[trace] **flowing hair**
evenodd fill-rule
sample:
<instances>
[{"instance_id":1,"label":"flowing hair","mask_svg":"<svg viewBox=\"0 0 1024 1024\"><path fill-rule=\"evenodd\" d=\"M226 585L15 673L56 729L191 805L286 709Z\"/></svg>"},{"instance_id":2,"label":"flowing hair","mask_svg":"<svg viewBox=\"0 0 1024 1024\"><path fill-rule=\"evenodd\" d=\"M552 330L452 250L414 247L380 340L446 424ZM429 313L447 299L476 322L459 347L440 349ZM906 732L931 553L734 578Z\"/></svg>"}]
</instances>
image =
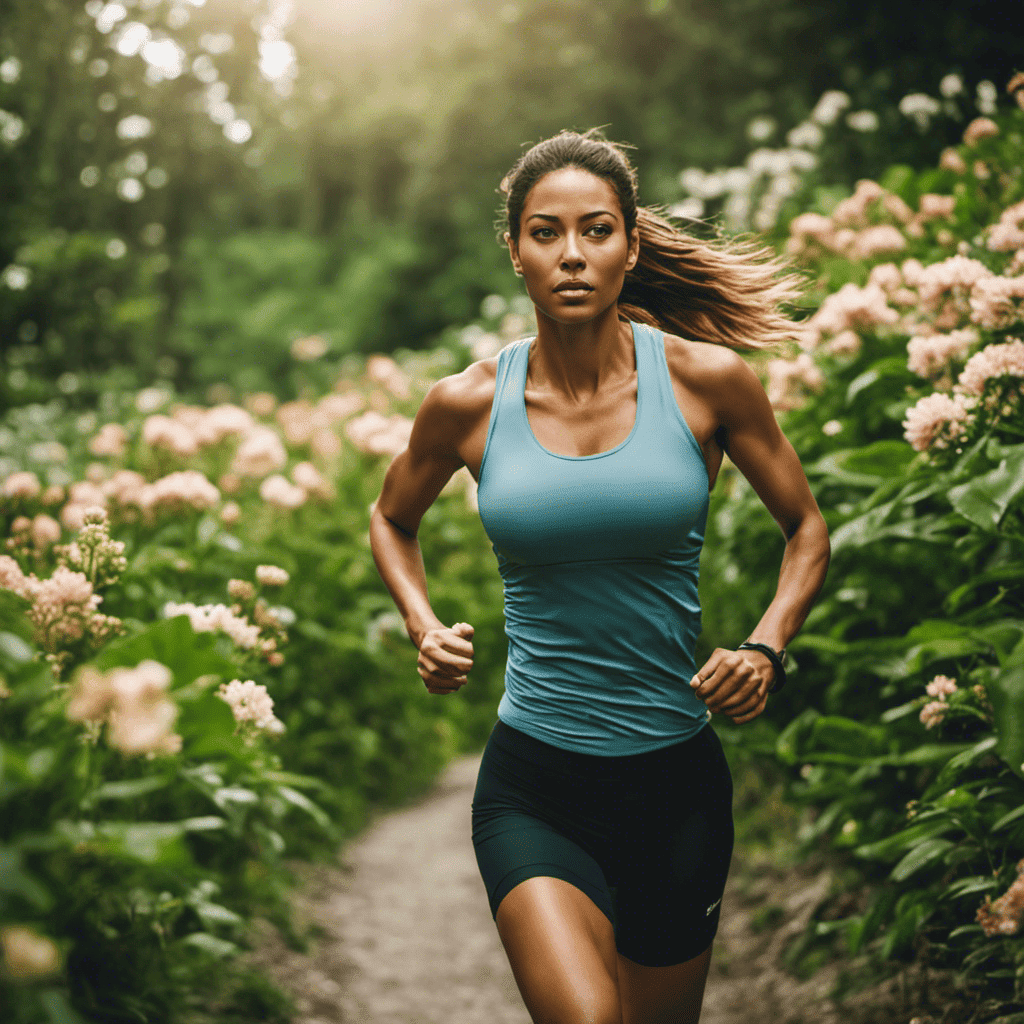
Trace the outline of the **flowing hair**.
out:
<instances>
[{"instance_id":1,"label":"flowing hair","mask_svg":"<svg viewBox=\"0 0 1024 1024\"><path fill-rule=\"evenodd\" d=\"M531 188L546 174L567 167L583 169L609 182L619 198L628 236L636 226L639 231L639 258L634 268L626 273L618 303L622 316L688 338L744 350L762 349L799 336L799 326L780 309L783 304L795 304L801 293L800 277L768 245L718 238L710 242L687 235L670 222L659 208L637 206L637 175L622 149L594 129L583 134L566 131L533 146L518 159L499 186L505 197L502 228L514 239L518 239L522 211Z\"/></svg>"}]
</instances>

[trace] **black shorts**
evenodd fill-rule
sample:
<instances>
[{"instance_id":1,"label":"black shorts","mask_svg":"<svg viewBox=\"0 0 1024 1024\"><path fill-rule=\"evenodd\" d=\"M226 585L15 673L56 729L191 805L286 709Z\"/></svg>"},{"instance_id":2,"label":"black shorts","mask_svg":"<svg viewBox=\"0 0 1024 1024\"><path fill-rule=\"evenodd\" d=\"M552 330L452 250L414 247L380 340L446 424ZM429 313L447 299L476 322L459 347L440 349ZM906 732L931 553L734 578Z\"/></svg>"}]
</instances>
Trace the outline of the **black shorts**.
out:
<instances>
[{"instance_id":1,"label":"black shorts","mask_svg":"<svg viewBox=\"0 0 1024 1024\"><path fill-rule=\"evenodd\" d=\"M719 739L709 726L681 743L635 755L606 757L569 751L544 743L498 720L484 751L472 805L473 842L494 917L505 894L530 876L553 876L569 882L588 895L613 924L618 953L645 967L679 964L706 950L715 936L733 846L732 779Z\"/></svg>"}]
</instances>

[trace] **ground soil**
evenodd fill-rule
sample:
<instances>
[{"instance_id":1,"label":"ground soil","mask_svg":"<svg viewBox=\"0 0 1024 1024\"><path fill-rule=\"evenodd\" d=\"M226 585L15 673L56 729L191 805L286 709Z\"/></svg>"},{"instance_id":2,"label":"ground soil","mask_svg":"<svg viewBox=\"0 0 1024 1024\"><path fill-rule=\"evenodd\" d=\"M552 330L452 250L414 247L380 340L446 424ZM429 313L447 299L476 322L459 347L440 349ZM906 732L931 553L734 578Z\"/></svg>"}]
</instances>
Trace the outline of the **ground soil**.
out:
<instances>
[{"instance_id":1,"label":"ground soil","mask_svg":"<svg viewBox=\"0 0 1024 1024\"><path fill-rule=\"evenodd\" d=\"M303 881L294 897L297 922L319 934L304 954L289 949L269 923L258 921L250 963L264 970L296 1000L295 1024L530 1024L491 917L470 838L470 806L480 755L453 760L431 792L413 805L381 815L340 852L337 865L296 865ZM901 1024L954 1019L943 1012L942 997L933 977L930 992L910 971L839 1003L831 997L842 965L829 963L804 980L794 976L783 966L783 954L830 891L832 880L828 870L744 864L742 850L732 866L704 1002L702 1024Z\"/></svg>"}]
</instances>

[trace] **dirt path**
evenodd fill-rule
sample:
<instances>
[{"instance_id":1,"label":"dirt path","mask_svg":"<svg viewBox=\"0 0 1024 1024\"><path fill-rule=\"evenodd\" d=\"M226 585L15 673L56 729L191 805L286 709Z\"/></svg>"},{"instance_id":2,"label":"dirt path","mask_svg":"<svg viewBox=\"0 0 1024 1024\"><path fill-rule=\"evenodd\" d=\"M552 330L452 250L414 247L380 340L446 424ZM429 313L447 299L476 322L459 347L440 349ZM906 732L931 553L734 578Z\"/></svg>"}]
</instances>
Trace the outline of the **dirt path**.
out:
<instances>
[{"instance_id":1,"label":"dirt path","mask_svg":"<svg viewBox=\"0 0 1024 1024\"><path fill-rule=\"evenodd\" d=\"M452 762L433 791L415 805L381 816L340 854L340 867L305 867L305 884L295 898L299 920L317 924L324 932L307 955L291 952L269 926L263 928L259 947L251 958L295 997L300 1011L293 1024L530 1024L492 920L470 840L470 805L480 758L476 754ZM738 873L735 866L726 893L701 1024L751 1024L768 1020L781 1024L862 1024L867 1021L906 1024L912 1014L888 996L872 1000L869 1013L841 1011L827 997L836 975L828 966L808 981L799 982L780 967L780 956L787 940L799 933L828 890L828 876L763 871ZM782 923L771 930L756 927L769 903Z\"/></svg>"}]
</instances>

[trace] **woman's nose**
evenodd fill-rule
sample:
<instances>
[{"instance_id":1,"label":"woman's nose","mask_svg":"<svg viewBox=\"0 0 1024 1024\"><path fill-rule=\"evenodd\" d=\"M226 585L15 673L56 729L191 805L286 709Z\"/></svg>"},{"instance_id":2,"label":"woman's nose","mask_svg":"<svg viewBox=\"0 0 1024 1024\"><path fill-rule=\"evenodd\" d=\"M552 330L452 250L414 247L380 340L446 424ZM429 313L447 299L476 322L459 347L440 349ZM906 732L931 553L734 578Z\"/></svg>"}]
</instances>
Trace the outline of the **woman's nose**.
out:
<instances>
[{"instance_id":1,"label":"woman's nose","mask_svg":"<svg viewBox=\"0 0 1024 1024\"><path fill-rule=\"evenodd\" d=\"M566 237L561 260L562 267L566 269L581 269L585 264L585 260L577 241L570 233Z\"/></svg>"}]
</instances>

